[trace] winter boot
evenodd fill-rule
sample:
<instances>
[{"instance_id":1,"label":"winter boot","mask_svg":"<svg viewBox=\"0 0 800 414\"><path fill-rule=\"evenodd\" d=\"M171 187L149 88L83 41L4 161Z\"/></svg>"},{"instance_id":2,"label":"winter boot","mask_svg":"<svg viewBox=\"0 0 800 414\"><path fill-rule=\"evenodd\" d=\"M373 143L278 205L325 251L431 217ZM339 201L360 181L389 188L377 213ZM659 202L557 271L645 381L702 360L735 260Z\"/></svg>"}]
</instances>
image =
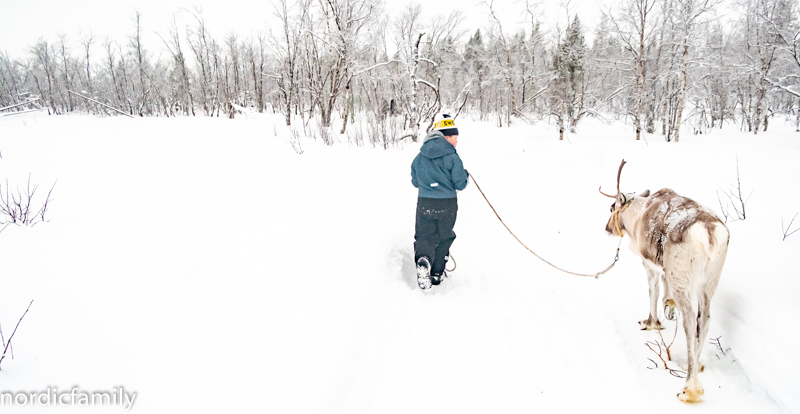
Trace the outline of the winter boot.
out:
<instances>
[{"instance_id":1,"label":"winter boot","mask_svg":"<svg viewBox=\"0 0 800 414\"><path fill-rule=\"evenodd\" d=\"M417 280L418 284L421 289L426 290L431 288L432 282L430 272L431 267L429 259L424 256L418 259L417 264Z\"/></svg>"},{"instance_id":2,"label":"winter boot","mask_svg":"<svg viewBox=\"0 0 800 414\"><path fill-rule=\"evenodd\" d=\"M448 275L446 269L445 269L439 274L432 274L431 277L431 284L434 285L439 285L442 281L443 280L448 277ZM445 263L445 268L450 258L449 255L444 257Z\"/></svg>"}]
</instances>

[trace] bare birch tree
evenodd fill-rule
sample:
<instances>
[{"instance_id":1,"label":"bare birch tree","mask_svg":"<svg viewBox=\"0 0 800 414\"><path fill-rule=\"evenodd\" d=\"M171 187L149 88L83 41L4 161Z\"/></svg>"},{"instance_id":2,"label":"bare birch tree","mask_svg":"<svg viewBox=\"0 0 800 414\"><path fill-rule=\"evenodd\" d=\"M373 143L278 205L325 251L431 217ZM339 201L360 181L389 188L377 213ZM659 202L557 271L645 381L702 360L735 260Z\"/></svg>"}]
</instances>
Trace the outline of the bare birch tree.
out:
<instances>
[{"instance_id":1,"label":"bare birch tree","mask_svg":"<svg viewBox=\"0 0 800 414\"><path fill-rule=\"evenodd\" d=\"M506 92L509 98L506 123L509 124L511 115L517 115L517 105L512 66L512 61L510 49L503 30L502 24L497 16L494 5L494 0L483 0L484 6L488 8L490 18L496 26L498 31L498 36L501 42L502 48L500 52L503 56L501 70L502 76L507 86Z\"/></svg>"},{"instance_id":2,"label":"bare birch tree","mask_svg":"<svg viewBox=\"0 0 800 414\"><path fill-rule=\"evenodd\" d=\"M655 9L658 0L625 0L617 11L610 10L606 13L616 32L618 38L623 45L629 57L628 64L634 70L635 88L632 98L632 104L629 113L633 120L633 124L637 141L641 138L643 116L645 101L645 83L646 79L645 64L647 58L645 54L652 42L657 20Z\"/></svg>"},{"instance_id":3,"label":"bare birch tree","mask_svg":"<svg viewBox=\"0 0 800 414\"><path fill-rule=\"evenodd\" d=\"M701 38L700 34L700 24L699 20L701 16L710 12L722 2L719 0L676 0L678 10L677 27L677 35L681 57L680 70L680 85L678 91L678 102L676 119L673 129L674 142L679 142L680 134L680 129L682 121L686 98L686 92L688 85L688 77L690 62L690 55L697 47L698 39Z\"/></svg>"},{"instance_id":4,"label":"bare birch tree","mask_svg":"<svg viewBox=\"0 0 800 414\"><path fill-rule=\"evenodd\" d=\"M300 55L301 39L303 28L301 24L308 21L308 16L311 6L311 0L303 0L295 3L295 15L290 14L290 7L287 0L278 0L277 4L273 3L275 10L275 14L281 22L282 28L280 37L272 37L273 52L280 62L279 73L271 75L276 78L282 99L286 125L291 125L292 106L295 100L295 95L298 91L298 68Z\"/></svg>"}]
</instances>

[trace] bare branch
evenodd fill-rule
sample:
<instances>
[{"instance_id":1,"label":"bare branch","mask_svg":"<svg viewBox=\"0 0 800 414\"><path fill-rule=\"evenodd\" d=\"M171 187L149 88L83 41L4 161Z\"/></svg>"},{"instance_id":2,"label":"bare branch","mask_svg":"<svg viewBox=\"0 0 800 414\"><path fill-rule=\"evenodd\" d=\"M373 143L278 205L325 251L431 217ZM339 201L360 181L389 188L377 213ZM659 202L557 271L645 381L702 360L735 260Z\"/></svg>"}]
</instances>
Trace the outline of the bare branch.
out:
<instances>
[{"instance_id":1,"label":"bare branch","mask_svg":"<svg viewBox=\"0 0 800 414\"><path fill-rule=\"evenodd\" d=\"M75 95L95 103L112 110L121 114L127 116L131 118L135 118L135 117L120 110L100 102L93 99L80 94L70 90L66 91Z\"/></svg>"},{"instance_id":2,"label":"bare branch","mask_svg":"<svg viewBox=\"0 0 800 414\"><path fill-rule=\"evenodd\" d=\"M746 205L749 200L749 195L746 200L743 195L738 163L738 157L737 160L737 166L736 168L737 172L736 185L730 184L728 189L720 189L728 199L730 205L736 215L737 220L746 220ZM720 201L720 205L721 211L727 221L729 217L729 211L723 207L721 200ZM717 193L719 201L719 193Z\"/></svg>"},{"instance_id":3,"label":"bare branch","mask_svg":"<svg viewBox=\"0 0 800 414\"><path fill-rule=\"evenodd\" d=\"M6 356L6 354L8 350L11 345L11 342L21 322L24 317L28 312L33 302L33 300L31 300L28 307L21 317L20 318L14 330L5 345L3 353L0 357L0 364L1 366L3 360Z\"/></svg>"},{"instance_id":4,"label":"bare branch","mask_svg":"<svg viewBox=\"0 0 800 414\"><path fill-rule=\"evenodd\" d=\"M361 74L365 73L382 66L388 65L392 63L403 63L399 60L394 59L389 61L379 63L365 69L355 72L353 76L357 76Z\"/></svg>"},{"instance_id":5,"label":"bare branch","mask_svg":"<svg viewBox=\"0 0 800 414\"><path fill-rule=\"evenodd\" d=\"M430 63L435 66L437 66L439 65L435 62L431 60L426 58L421 57L420 56L419 61L422 61Z\"/></svg>"},{"instance_id":6,"label":"bare branch","mask_svg":"<svg viewBox=\"0 0 800 414\"><path fill-rule=\"evenodd\" d=\"M783 218L781 218L781 221L783 233L783 242L788 237L800 230L800 228L792 231L790 231L794 221L798 214L796 213L790 222L788 226L784 228L783 225Z\"/></svg>"},{"instance_id":7,"label":"bare branch","mask_svg":"<svg viewBox=\"0 0 800 414\"><path fill-rule=\"evenodd\" d=\"M428 86L435 91L438 91L437 87L432 84L429 82L422 79L417 78L416 81L416 83L420 83L424 84Z\"/></svg>"},{"instance_id":8,"label":"bare branch","mask_svg":"<svg viewBox=\"0 0 800 414\"><path fill-rule=\"evenodd\" d=\"M663 359L662 354L662 349L660 344L656 342L650 341L649 341L644 344L649 348L649 349L659 357L664 365L664 369L669 369L665 360ZM658 350L658 351L654 350L652 345L657 346Z\"/></svg>"}]
</instances>

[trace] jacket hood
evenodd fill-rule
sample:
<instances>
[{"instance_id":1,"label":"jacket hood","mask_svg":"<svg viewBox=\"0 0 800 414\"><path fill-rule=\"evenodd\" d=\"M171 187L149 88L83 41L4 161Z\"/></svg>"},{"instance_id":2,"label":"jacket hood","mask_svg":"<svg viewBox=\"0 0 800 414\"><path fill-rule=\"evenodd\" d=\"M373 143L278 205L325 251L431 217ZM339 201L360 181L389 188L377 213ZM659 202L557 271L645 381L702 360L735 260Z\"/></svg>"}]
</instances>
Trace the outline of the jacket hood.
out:
<instances>
[{"instance_id":1,"label":"jacket hood","mask_svg":"<svg viewBox=\"0 0 800 414\"><path fill-rule=\"evenodd\" d=\"M441 157L450 154L456 153L455 147L446 140L440 131L432 131L423 139L423 144L420 150L420 153L427 158L432 159Z\"/></svg>"}]
</instances>

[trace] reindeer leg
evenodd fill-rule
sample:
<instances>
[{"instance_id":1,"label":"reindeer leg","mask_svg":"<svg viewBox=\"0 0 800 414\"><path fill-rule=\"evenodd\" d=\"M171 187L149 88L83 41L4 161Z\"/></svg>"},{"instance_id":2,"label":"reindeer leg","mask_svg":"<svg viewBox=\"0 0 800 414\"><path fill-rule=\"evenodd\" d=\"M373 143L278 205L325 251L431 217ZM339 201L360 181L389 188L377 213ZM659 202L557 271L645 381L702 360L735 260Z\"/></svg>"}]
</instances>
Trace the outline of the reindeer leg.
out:
<instances>
[{"instance_id":1,"label":"reindeer leg","mask_svg":"<svg viewBox=\"0 0 800 414\"><path fill-rule=\"evenodd\" d=\"M698 300L697 328L696 351L696 358L698 362L698 371L703 373L705 366L699 363L699 360L704 343L709 329L710 313L710 297L704 292L699 295Z\"/></svg>"},{"instance_id":2,"label":"reindeer leg","mask_svg":"<svg viewBox=\"0 0 800 414\"><path fill-rule=\"evenodd\" d=\"M687 376L684 388L677 396L680 401L693 403L702 401L702 396L704 392L702 385L699 379L699 365L698 358L699 354L698 339L698 319L693 313L690 299L686 291L680 291L674 298L681 313L686 337L688 359Z\"/></svg>"},{"instance_id":3,"label":"reindeer leg","mask_svg":"<svg viewBox=\"0 0 800 414\"><path fill-rule=\"evenodd\" d=\"M710 316L710 303L718 284L724 260L724 255L721 260L712 260L704 270L708 278L706 284L698 297L698 312L697 323L698 321L697 353L698 361L701 354L701 351L705 342L709 328ZM699 371L704 372L704 366L699 363Z\"/></svg>"},{"instance_id":4,"label":"reindeer leg","mask_svg":"<svg viewBox=\"0 0 800 414\"><path fill-rule=\"evenodd\" d=\"M657 304L660 292L658 273L645 262L645 267L648 277L650 301L650 312L648 318L639 322L640 328L643 330L649 330L662 329L661 325L658 319L658 311Z\"/></svg>"},{"instance_id":5,"label":"reindeer leg","mask_svg":"<svg viewBox=\"0 0 800 414\"><path fill-rule=\"evenodd\" d=\"M667 320L674 321L676 320L676 302L672 299L673 295L667 280L664 273L662 276L662 280L664 285L664 300L663 298L664 315Z\"/></svg>"}]
</instances>

